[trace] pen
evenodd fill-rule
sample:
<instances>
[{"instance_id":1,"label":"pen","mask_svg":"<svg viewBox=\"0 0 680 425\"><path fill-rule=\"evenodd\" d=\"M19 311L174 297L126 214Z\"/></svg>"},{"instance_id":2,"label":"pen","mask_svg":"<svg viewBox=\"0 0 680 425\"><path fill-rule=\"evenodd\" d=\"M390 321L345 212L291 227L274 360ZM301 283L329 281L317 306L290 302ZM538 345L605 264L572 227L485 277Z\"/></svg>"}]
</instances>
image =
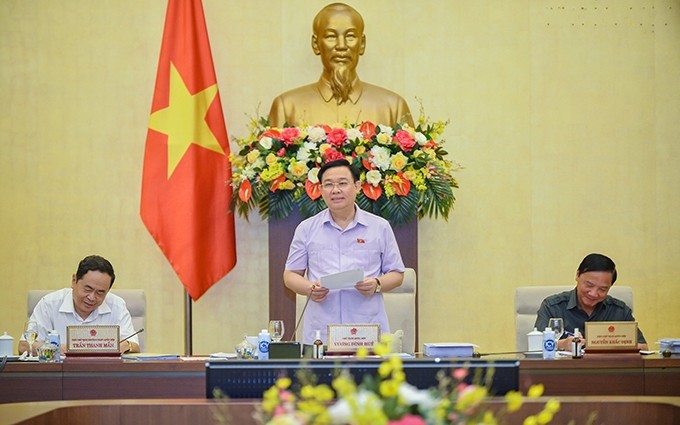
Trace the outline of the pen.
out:
<instances>
[{"instance_id":1,"label":"pen","mask_svg":"<svg viewBox=\"0 0 680 425\"><path fill-rule=\"evenodd\" d=\"M565 330L564 332L564 336L569 337L571 336L572 337L575 335L571 332Z\"/></svg>"}]
</instances>

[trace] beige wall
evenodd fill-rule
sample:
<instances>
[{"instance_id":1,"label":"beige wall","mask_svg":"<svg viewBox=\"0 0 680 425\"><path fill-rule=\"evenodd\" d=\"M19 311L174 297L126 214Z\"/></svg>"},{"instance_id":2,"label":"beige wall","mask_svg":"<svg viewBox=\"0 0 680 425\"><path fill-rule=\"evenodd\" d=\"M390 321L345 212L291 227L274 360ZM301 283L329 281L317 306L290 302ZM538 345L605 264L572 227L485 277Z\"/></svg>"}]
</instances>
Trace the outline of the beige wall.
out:
<instances>
[{"instance_id":1,"label":"beige wall","mask_svg":"<svg viewBox=\"0 0 680 425\"><path fill-rule=\"evenodd\" d=\"M360 65L361 78L396 90L417 110L416 97L421 98L430 117L452 120L445 134L452 157L462 164L457 206L448 222L425 220L419 224L420 334L422 340L475 341L483 352L514 349L513 296L517 285L571 284L579 260L593 250L611 255L619 267L620 283L634 287L637 317L650 342L680 335L680 140L680 2L676 0L547 1L452 1L352 0L367 22L368 49ZM0 327L18 339L23 324L27 289L66 287L79 259L94 252L111 259L117 271L119 288L143 288L148 295L148 348L154 352L183 352L183 293L181 285L141 222L138 212L143 151L165 14L166 1L8 0L0 1L0 259ZM327 1L229 1L203 0L228 130L232 137L246 134L247 115L266 114L272 98L281 91L317 79L320 67L309 46L311 19ZM245 333L254 333L267 323L267 225L256 217L237 221L238 266L194 305L194 353L230 351Z\"/></svg>"}]
</instances>

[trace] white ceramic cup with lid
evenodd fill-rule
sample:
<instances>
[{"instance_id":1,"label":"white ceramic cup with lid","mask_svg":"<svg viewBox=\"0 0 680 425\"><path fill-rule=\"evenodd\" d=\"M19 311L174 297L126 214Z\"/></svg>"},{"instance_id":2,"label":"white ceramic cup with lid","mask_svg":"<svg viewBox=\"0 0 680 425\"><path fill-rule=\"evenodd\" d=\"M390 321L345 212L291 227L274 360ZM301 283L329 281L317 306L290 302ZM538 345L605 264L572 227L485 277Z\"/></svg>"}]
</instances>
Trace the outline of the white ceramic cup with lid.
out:
<instances>
[{"instance_id":1,"label":"white ceramic cup with lid","mask_svg":"<svg viewBox=\"0 0 680 425\"><path fill-rule=\"evenodd\" d=\"M9 356L13 356L13 350L14 338L8 335L5 331L4 333L0 338L0 357Z\"/></svg>"}]
</instances>

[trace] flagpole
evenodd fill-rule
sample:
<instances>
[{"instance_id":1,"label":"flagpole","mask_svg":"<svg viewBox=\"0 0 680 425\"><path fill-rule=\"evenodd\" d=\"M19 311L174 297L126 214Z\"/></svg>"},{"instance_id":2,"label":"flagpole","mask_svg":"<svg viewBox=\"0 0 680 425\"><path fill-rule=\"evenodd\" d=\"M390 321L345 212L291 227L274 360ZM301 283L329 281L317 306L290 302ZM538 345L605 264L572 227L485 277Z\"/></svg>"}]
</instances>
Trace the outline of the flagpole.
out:
<instances>
[{"instance_id":1,"label":"flagpole","mask_svg":"<svg viewBox=\"0 0 680 425\"><path fill-rule=\"evenodd\" d=\"M192 300L188 292L185 289L185 306L184 310L185 322L185 356L192 356Z\"/></svg>"}]
</instances>

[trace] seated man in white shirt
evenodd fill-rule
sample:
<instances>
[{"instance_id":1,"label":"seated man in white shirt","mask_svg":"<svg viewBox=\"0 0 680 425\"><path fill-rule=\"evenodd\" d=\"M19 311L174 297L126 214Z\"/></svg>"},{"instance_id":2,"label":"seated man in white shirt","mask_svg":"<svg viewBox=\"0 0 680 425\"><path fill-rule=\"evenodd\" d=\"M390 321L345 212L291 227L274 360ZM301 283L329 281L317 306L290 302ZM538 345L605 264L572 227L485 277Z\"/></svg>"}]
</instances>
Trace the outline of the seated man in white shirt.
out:
<instances>
[{"instance_id":1,"label":"seated man in white shirt","mask_svg":"<svg viewBox=\"0 0 680 425\"><path fill-rule=\"evenodd\" d=\"M66 327L70 325L120 325L120 338L124 339L135 332L130 314L123 299L115 294L109 293L115 279L113 267L109 261L102 257L96 255L92 255L85 258L79 263L77 271L72 277L71 288L65 288L45 295L37 304L29 320L37 323L38 336L33 346L33 355L46 339L49 332L53 330L57 331L61 337L62 347L62 352L66 352ZM139 341L137 336L133 336L129 339L120 343L120 353L131 352L139 352ZM27 341L22 339L19 343L19 354L29 349Z\"/></svg>"}]
</instances>

